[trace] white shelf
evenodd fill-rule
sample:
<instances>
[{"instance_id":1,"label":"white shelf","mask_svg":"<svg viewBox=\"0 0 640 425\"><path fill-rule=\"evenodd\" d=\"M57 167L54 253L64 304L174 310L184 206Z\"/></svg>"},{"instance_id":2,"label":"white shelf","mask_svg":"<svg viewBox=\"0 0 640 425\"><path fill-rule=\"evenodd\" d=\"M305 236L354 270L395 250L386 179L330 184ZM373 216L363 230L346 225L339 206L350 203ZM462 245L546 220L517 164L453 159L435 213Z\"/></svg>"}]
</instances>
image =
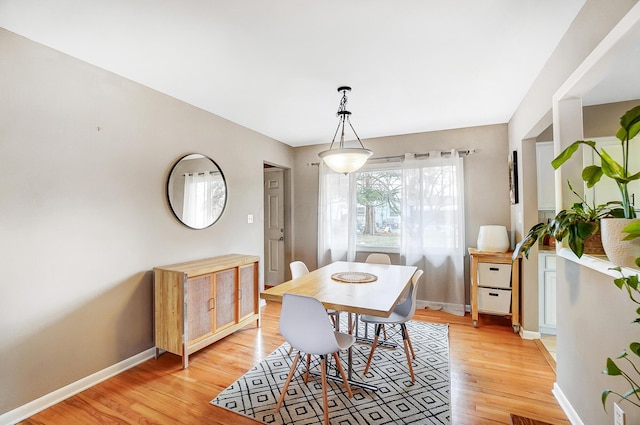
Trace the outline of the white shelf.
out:
<instances>
[{"instance_id":1,"label":"white shelf","mask_svg":"<svg viewBox=\"0 0 640 425\"><path fill-rule=\"evenodd\" d=\"M611 269L617 266L610 262L606 256L601 256L583 255L580 259L568 248L561 248L557 251L557 255L586 267L615 278L621 277L619 272ZM623 267L621 269L624 276L639 275L640 271L629 268Z\"/></svg>"}]
</instances>

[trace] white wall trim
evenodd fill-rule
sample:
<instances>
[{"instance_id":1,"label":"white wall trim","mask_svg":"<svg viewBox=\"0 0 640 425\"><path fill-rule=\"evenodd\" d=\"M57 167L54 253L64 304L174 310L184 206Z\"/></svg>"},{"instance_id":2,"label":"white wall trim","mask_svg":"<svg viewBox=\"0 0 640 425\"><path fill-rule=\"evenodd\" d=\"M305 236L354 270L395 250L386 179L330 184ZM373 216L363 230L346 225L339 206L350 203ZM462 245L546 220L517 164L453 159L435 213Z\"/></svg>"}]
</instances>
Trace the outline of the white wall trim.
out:
<instances>
[{"instance_id":1,"label":"white wall trim","mask_svg":"<svg viewBox=\"0 0 640 425\"><path fill-rule=\"evenodd\" d=\"M582 421L556 382L553 387L552 392L556 399L572 425L585 425Z\"/></svg>"},{"instance_id":2,"label":"white wall trim","mask_svg":"<svg viewBox=\"0 0 640 425\"><path fill-rule=\"evenodd\" d=\"M537 339L541 339L541 334L540 332L532 331L525 330L524 328L520 327L520 331L519 333L522 339L531 340Z\"/></svg>"},{"instance_id":3,"label":"white wall trim","mask_svg":"<svg viewBox=\"0 0 640 425\"><path fill-rule=\"evenodd\" d=\"M416 300L416 309L431 309L436 311L440 310L456 316L460 316L460 317L465 315L465 310L466 306L462 305L454 304L450 303L438 302L422 300Z\"/></svg>"},{"instance_id":4,"label":"white wall trim","mask_svg":"<svg viewBox=\"0 0 640 425\"><path fill-rule=\"evenodd\" d=\"M140 353L68 385L43 396L15 409L0 415L0 425L9 425L14 424L27 418L82 391L137 365L155 356L155 348L151 348Z\"/></svg>"}]
</instances>

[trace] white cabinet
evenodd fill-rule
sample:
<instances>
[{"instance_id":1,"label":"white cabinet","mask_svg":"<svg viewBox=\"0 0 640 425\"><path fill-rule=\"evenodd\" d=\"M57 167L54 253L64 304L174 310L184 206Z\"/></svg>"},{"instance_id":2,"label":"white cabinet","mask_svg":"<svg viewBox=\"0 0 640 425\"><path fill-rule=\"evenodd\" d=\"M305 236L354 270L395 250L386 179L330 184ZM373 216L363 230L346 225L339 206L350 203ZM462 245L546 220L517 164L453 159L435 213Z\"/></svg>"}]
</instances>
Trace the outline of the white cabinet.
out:
<instances>
[{"instance_id":1,"label":"white cabinet","mask_svg":"<svg viewBox=\"0 0 640 425\"><path fill-rule=\"evenodd\" d=\"M556 335L556 256L554 252L547 253L541 252L539 255L538 277L539 299L539 332L543 334L547 334Z\"/></svg>"},{"instance_id":2,"label":"white cabinet","mask_svg":"<svg viewBox=\"0 0 640 425\"><path fill-rule=\"evenodd\" d=\"M538 142L536 145L537 184L538 210L555 210L555 171L550 163L554 158L554 149L553 142Z\"/></svg>"}]
</instances>

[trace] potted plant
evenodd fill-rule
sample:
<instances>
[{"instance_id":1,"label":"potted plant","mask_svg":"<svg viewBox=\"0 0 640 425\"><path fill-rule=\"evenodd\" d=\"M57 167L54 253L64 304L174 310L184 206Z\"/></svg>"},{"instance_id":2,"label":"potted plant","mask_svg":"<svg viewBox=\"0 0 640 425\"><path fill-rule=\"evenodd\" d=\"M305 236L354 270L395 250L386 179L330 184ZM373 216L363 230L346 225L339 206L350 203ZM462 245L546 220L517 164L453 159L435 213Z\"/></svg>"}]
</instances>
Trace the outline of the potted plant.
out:
<instances>
[{"instance_id":1,"label":"potted plant","mask_svg":"<svg viewBox=\"0 0 640 425\"><path fill-rule=\"evenodd\" d=\"M604 175L614 180L619 188L621 198L622 216L627 220L621 222L614 219L602 221L602 235L604 248L611 262L617 265L631 267L635 267L635 258L640 257L640 240L631 242L639 251L634 251L634 247L622 242L621 230L637 217L628 189L628 183L640 179L640 172L633 173L629 168L630 164L630 142L640 131L640 106L636 106L624 114L620 119L620 127L616 134L622 148L622 163L617 162L603 149L597 147L596 142L580 140L571 144L552 161L552 166L556 169L566 162L578 149L582 145L590 147L600 158L601 165L591 165L584 168L581 175L589 188L594 186Z\"/></svg>"},{"instance_id":2,"label":"potted plant","mask_svg":"<svg viewBox=\"0 0 640 425\"><path fill-rule=\"evenodd\" d=\"M532 247L540 240L546 236L552 237L560 241L565 241L577 257L581 257L585 252L585 240L591 237L599 237L600 219L619 214L619 203L613 202L597 206L588 204L573 188L570 182L567 182L570 189L581 201L574 203L570 209L561 211L548 223L539 223L532 227L522 241L517 244L513 254L513 260L522 252L527 259ZM590 254L602 254L603 252L588 252Z\"/></svg>"},{"instance_id":3,"label":"potted plant","mask_svg":"<svg viewBox=\"0 0 640 425\"><path fill-rule=\"evenodd\" d=\"M630 387L628 390L621 394L610 389L605 389L600 396L603 406L606 412L606 401L609 395L613 394L618 396L620 401L627 401L640 409L640 371L638 366L634 361L638 361L640 357L640 342L635 341L629 344L629 352L625 349L615 360L607 357L606 366L602 373L611 376L621 376L626 380ZM639 280L637 275L625 276L622 272L620 266L612 269L620 272L621 277L614 280L615 285L619 288L626 291L632 301L637 304L640 305L640 301L633 295L640 296ZM633 323L640 323L640 306L635 310L637 315Z\"/></svg>"}]
</instances>

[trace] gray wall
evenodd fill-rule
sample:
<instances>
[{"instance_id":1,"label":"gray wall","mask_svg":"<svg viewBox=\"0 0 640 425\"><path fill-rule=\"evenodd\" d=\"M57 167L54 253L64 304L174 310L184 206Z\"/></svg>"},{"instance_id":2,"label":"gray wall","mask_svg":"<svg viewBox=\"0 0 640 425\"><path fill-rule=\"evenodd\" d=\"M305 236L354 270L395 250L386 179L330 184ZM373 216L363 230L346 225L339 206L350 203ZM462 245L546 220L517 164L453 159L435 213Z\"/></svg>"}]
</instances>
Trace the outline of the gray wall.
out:
<instances>
[{"instance_id":1,"label":"gray wall","mask_svg":"<svg viewBox=\"0 0 640 425\"><path fill-rule=\"evenodd\" d=\"M615 381L601 374L607 356L616 356L632 338L637 339L638 330L628 323L633 319L633 307L623 294L614 287L611 277L559 258L557 278L557 323L558 340L557 385L585 425L597 425L613 423L612 412L604 413L599 399L601 392ZM522 150L530 156L523 156L523 164L536 164L533 150L523 146L544 131L551 123L551 96L602 39L635 4L637 0L622 0L614 2L588 0L553 54L509 123L509 144L515 149ZM537 262L535 258L524 262L523 283L525 288L523 301L525 314L524 324L527 329L537 329L537 316L535 307L537 303ZM537 217L529 212L537 208L534 197L525 195L525 203L512 207L512 224L520 239L524 232L537 222ZM639 412L627 407L627 423L640 423ZM597 125L585 110L585 124ZM525 191L533 184L524 180L523 185ZM594 111L596 116L603 111Z\"/></svg>"},{"instance_id":2,"label":"gray wall","mask_svg":"<svg viewBox=\"0 0 640 425\"><path fill-rule=\"evenodd\" d=\"M397 136L363 140L363 144L374 152L374 158L411 153L423 153L434 150L467 149L477 149L475 154L465 157L464 163L466 247L476 247L479 225L490 224L504 225L509 228L509 206L507 150L507 128L505 124ZM311 269L316 268L318 175L318 167L310 164L319 162L317 153L329 147L318 145L296 148L295 167L294 166L295 184L294 191L295 233L294 258L305 262ZM467 304L469 283L467 254L466 265Z\"/></svg>"},{"instance_id":3,"label":"gray wall","mask_svg":"<svg viewBox=\"0 0 640 425\"><path fill-rule=\"evenodd\" d=\"M263 255L263 160L288 167L293 166L293 151L290 147L145 87L0 29L0 191L0 257L3 263L0 290L0 414L153 347L152 267L233 252ZM225 174L229 190L228 203L221 220L209 229L194 231L183 226L172 216L165 199L165 184L169 170L177 159L189 152L203 153L216 161ZM255 214L255 224L247 224L247 214Z\"/></svg>"}]
</instances>

